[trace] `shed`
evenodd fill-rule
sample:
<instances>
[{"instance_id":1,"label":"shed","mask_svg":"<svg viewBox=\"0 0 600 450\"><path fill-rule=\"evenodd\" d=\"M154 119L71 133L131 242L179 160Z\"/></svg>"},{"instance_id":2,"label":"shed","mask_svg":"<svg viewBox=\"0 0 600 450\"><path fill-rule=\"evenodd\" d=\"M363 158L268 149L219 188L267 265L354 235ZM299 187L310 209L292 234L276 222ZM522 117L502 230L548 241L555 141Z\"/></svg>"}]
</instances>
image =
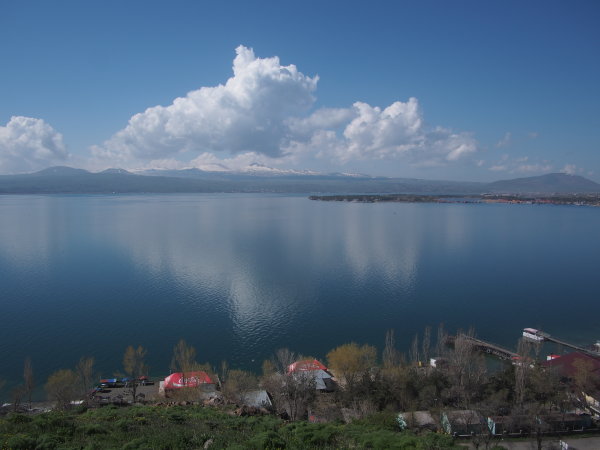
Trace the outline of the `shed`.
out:
<instances>
[{"instance_id":1,"label":"shed","mask_svg":"<svg viewBox=\"0 0 600 450\"><path fill-rule=\"evenodd\" d=\"M417 429L435 431L437 431L439 427L438 422L434 418L429 411L414 411L410 412L402 412L398 414L398 422L402 428Z\"/></svg>"},{"instance_id":2,"label":"shed","mask_svg":"<svg viewBox=\"0 0 600 450\"><path fill-rule=\"evenodd\" d=\"M333 380L333 376L322 363L315 359L309 360L298 361L288 366L288 375L295 376L310 376L314 378L316 389L321 391L330 392L334 391L336 388L336 384Z\"/></svg>"},{"instance_id":3,"label":"shed","mask_svg":"<svg viewBox=\"0 0 600 450\"><path fill-rule=\"evenodd\" d=\"M262 407L267 408L273 407L271 399L267 391L263 390L252 390L254 391L249 391L242 395L242 400L245 405L260 408Z\"/></svg>"},{"instance_id":4,"label":"shed","mask_svg":"<svg viewBox=\"0 0 600 450\"><path fill-rule=\"evenodd\" d=\"M465 435L478 434L482 433L485 430L483 418L477 411L471 410L455 410L453 411L449 411L442 413L441 421L444 431L449 434Z\"/></svg>"},{"instance_id":5,"label":"shed","mask_svg":"<svg viewBox=\"0 0 600 450\"><path fill-rule=\"evenodd\" d=\"M586 414L564 413L566 414L549 414L541 416L541 420L549 426L551 431L558 432L562 431L581 430L591 427L592 422L590 415Z\"/></svg>"},{"instance_id":6,"label":"shed","mask_svg":"<svg viewBox=\"0 0 600 450\"><path fill-rule=\"evenodd\" d=\"M512 415L510 416L492 416L487 418L487 425L490 431L494 435L501 435L508 434L512 435L519 434L526 434L530 432L532 427L532 418L524 415Z\"/></svg>"}]
</instances>

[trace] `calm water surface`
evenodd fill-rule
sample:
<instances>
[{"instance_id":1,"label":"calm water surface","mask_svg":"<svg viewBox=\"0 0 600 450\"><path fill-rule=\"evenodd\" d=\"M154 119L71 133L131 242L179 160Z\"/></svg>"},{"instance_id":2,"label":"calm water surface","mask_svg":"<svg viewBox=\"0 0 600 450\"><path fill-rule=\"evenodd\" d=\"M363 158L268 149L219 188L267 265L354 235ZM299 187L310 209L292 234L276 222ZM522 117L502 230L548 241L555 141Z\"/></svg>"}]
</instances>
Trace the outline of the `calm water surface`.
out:
<instances>
[{"instance_id":1,"label":"calm water surface","mask_svg":"<svg viewBox=\"0 0 600 450\"><path fill-rule=\"evenodd\" d=\"M351 341L382 346L386 329L395 328L399 348L406 349L415 333L443 322L450 331L474 326L480 337L513 347L523 326L539 327L552 334L585 345L600 338L600 310L598 276L600 265L600 208L533 205L363 204L308 201L304 196L189 195L73 196L0 196L0 377L14 382L21 378L24 357L31 356L39 385L55 370L74 366L81 356L95 356L100 374L106 377L121 369L122 356L126 345L144 345L153 374L168 374L172 348L181 337L197 348L200 361L216 365L226 359L230 366L255 369L278 348L285 347L322 358L333 347Z\"/></svg>"}]
</instances>

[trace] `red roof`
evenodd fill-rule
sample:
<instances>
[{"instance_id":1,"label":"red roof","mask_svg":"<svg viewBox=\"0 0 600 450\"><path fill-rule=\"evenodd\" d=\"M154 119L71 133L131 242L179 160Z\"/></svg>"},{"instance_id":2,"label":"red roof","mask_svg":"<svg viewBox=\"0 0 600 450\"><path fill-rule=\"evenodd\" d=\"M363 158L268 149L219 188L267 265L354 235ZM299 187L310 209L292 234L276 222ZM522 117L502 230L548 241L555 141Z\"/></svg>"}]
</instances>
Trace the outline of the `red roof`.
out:
<instances>
[{"instance_id":1,"label":"red roof","mask_svg":"<svg viewBox=\"0 0 600 450\"><path fill-rule=\"evenodd\" d=\"M209 375L203 371L195 371L193 372L186 372L184 378L184 374L180 372L178 373L174 373L165 378L164 383L164 389L176 389L186 387L197 387L203 384L212 384L213 382Z\"/></svg>"},{"instance_id":2,"label":"red roof","mask_svg":"<svg viewBox=\"0 0 600 450\"><path fill-rule=\"evenodd\" d=\"M288 374L297 371L305 371L328 370L322 363L315 359L311 360L306 360L298 361L293 363L288 366Z\"/></svg>"},{"instance_id":3,"label":"red roof","mask_svg":"<svg viewBox=\"0 0 600 450\"><path fill-rule=\"evenodd\" d=\"M600 359L580 352L572 352L554 359L543 362L542 364L547 367L556 367L562 376L572 378L577 372L583 368L589 368L590 372L600 377Z\"/></svg>"}]
</instances>

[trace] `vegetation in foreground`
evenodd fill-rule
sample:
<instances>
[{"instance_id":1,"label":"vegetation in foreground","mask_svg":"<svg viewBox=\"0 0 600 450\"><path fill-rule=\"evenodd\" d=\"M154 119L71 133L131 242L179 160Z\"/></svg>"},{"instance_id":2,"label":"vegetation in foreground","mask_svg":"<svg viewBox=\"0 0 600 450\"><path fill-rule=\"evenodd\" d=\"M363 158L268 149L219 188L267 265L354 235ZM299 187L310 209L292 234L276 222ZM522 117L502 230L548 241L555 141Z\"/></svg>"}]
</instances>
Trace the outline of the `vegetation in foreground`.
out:
<instances>
[{"instance_id":1,"label":"vegetation in foreground","mask_svg":"<svg viewBox=\"0 0 600 450\"><path fill-rule=\"evenodd\" d=\"M180 449L203 448L235 449L248 448L264 449L345 448L400 449L455 449L452 438L446 435L431 433L417 436L409 432L400 432L393 413L379 413L350 424L335 423L319 424L304 422L286 422L272 415L239 417L227 411L199 406L135 406L124 408L109 405L103 408L89 409L83 407L68 411L54 411L33 416L29 415L13 414L0 418L0 448L21 449L91 449L112 448L135 449Z\"/></svg>"}]
</instances>

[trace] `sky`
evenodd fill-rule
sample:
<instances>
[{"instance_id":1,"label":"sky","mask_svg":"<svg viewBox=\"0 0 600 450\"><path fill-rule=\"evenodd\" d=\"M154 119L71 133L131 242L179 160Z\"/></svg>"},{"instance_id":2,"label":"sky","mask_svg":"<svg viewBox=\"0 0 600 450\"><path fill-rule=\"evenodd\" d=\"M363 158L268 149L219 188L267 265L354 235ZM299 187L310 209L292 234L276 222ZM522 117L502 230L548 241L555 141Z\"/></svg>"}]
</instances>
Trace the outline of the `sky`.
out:
<instances>
[{"instance_id":1,"label":"sky","mask_svg":"<svg viewBox=\"0 0 600 450\"><path fill-rule=\"evenodd\" d=\"M0 174L26 173L59 164L96 171L114 167L132 169L197 167L206 170L243 170L254 165L283 170L358 173L381 176L456 180L489 181L559 172L582 175L600 183L600 1L491 1L254 1L32 1L0 0Z\"/></svg>"}]
</instances>

